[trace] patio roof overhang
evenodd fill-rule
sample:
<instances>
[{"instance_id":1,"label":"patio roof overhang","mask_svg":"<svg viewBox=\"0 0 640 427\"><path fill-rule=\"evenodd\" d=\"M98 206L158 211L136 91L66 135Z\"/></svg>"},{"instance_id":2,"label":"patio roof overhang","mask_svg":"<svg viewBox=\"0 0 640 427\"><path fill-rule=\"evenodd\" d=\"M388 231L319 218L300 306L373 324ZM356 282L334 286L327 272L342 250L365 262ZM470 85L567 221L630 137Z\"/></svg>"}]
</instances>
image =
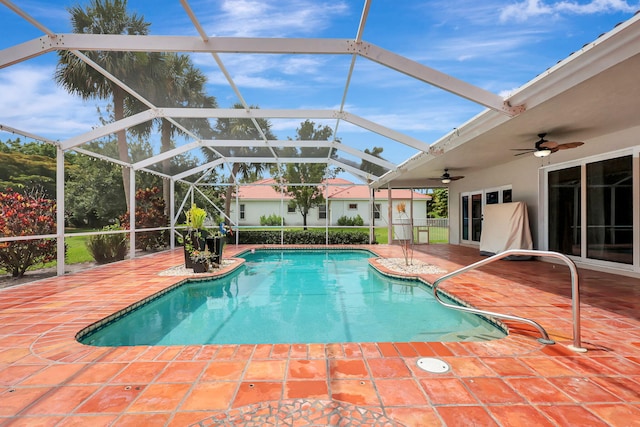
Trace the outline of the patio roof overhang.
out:
<instances>
[{"instance_id":1,"label":"patio roof overhang","mask_svg":"<svg viewBox=\"0 0 640 427\"><path fill-rule=\"evenodd\" d=\"M475 172L514 160L514 152L509 149L530 147L536 139L537 134L544 132L567 141L583 141L620 130L640 125L640 86L637 79L640 74L640 12L634 17L588 44L514 92L508 99L515 105L526 105L526 110L513 117L486 110L447 134L431 145L429 150L415 155L373 183L374 188L390 185L394 188L438 185L439 181L424 178L440 176L446 167L456 174Z\"/></svg>"}]
</instances>

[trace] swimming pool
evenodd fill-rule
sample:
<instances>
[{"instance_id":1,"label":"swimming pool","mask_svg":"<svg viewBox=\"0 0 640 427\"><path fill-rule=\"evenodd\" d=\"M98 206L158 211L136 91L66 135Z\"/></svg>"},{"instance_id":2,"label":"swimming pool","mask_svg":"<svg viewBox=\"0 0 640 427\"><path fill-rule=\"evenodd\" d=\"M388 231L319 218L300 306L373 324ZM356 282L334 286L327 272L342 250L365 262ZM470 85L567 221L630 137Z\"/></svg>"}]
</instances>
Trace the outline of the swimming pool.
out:
<instances>
[{"instance_id":1,"label":"swimming pool","mask_svg":"<svg viewBox=\"0 0 640 427\"><path fill-rule=\"evenodd\" d=\"M373 256L370 252L361 250L259 250L241 255L247 261L241 268L226 277L204 281L190 281L106 324L87 332L78 339L81 343L97 346L224 344L375 342L450 341L481 341L502 338L506 333L479 316L448 309L435 301L429 288L419 281L394 279L384 276L368 265L367 259Z\"/></svg>"}]
</instances>

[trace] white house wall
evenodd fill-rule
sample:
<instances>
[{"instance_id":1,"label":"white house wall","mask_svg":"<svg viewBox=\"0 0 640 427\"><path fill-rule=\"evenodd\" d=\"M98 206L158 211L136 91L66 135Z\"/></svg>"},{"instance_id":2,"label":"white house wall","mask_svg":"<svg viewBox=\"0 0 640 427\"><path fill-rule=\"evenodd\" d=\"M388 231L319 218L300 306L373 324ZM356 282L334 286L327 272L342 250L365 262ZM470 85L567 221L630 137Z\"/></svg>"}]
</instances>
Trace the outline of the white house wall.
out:
<instances>
[{"instance_id":1,"label":"white house wall","mask_svg":"<svg viewBox=\"0 0 640 427\"><path fill-rule=\"evenodd\" d=\"M518 156L513 162L497 165L479 172L465 172L465 178L450 184L449 213L451 227L450 232L450 243L461 244L460 193L474 192L506 185L512 185L513 201L523 201L527 204L531 230L534 241L534 248L540 249L544 240L542 225L544 214L540 212L539 201L539 190L538 185L541 168L551 165L556 165L640 145L640 126L588 139L583 146L575 149L559 151L542 160L531 155Z\"/></svg>"},{"instance_id":2,"label":"white house wall","mask_svg":"<svg viewBox=\"0 0 640 427\"><path fill-rule=\"evenodd\" d=\"M299 211L291 213L287 212L288 199L281 204L281 200L250 200L244 199L238 203L244 205L245 219L237 218L235 202L231 206L231 217L241 226L260 226L260 216L268 216L274 214L284 218L285 226L299 227L303 226L303 218ZM370 207L369 200L343 200L330 200L328 213L330 221L329 225L336 226L339 218L343 216L354 218L360 214L366 226L370 225ZM385 226L389 223L388 216L388 201L375 199L375 203L380 205L380 218L375 221L375 226ZM413 216L418 221L426 218L426 199L413 200ZM327 220L318 218L318 208L312 208L307 217L307 226L324 227ZM397 218L398 214L395 207L401 200L394 200L393 218ZM404 200L406 204L407 216L410 212L409 207L409 200ZM349 209L349 204L357 203L357 209Z\"/></svg>"}]
</instances>

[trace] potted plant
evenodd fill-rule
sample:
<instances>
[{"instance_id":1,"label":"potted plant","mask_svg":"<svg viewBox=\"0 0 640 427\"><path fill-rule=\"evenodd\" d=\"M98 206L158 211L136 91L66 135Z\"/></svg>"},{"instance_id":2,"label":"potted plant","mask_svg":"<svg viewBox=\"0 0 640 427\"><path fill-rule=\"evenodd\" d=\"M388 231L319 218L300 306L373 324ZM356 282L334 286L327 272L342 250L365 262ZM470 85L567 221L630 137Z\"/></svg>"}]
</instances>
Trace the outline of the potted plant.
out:
<instances>
[{"instance_id":1,"label":"potted plant","mask_svg":"<svg viewBox=\"0 0 640 427\"><path fill-rule=\"evenodd\" d=\"M185 262L186 268L193 268L193 262L190 255L196 250L200 251L204 250L206 246L205 241L206 236L202 236L205 231L203 229L205 219L207 214L205 210L199 207L195 204L192 204L191 208L185 212L187 229L186 234L183 239Z\"/></svg>"},{"instance_id":2,"label":"potted plant","mask_svg":"<svg viewBox=\"0 0 640 427\"><path fill-rule=\"evenodd\" d=\"M192 262L193 268L194 273L203 273L208 272L209 268L209 262L211 258L211 254L207 248L203 250L198 249L194 250L190 253L190 258Z\"/></svg>"},{"instance_id":3,"label":"potted plant","mask_svg":"<svg viewBox=\"0 0 640 427\"><path fill-rule=\"evenodd\" d=\"M211 261L215 264L221 264L222 260L222 255L226 237L227 234L232 235L232 231L230 227L223 222L221 222L219 228L215 233L213 237L207 237L207 246L212 255Z\"/></svg>"}]
</instances>

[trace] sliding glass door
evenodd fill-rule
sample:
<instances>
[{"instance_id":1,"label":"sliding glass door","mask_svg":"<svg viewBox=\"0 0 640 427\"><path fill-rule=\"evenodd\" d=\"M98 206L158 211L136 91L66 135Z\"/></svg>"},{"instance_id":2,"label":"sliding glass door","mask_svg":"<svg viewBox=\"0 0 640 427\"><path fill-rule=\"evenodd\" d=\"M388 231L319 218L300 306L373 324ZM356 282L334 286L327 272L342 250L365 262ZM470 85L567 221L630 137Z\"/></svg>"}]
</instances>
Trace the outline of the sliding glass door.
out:
<instances>
[{"instance_id":1,"label":"sliding glass door","mask_svg":"<svg viewBox=\"0 0 640 427\"><path fill-rule=\"evenodd\" d=\"M633 265L634 256L633 239L634 234L633 223L634 216L633 195L633 157L629 155L590 162L586 161L579 165L547 172L548 231L548 245L550 250L590 259Z\"/></svg>"},{"instance_id":2,"label":"sliding glass door","mask_svg":"<svg viewBox=\"0 0 640 427\"><path fill-rule=\"evenodd\" d=\"M586 164L587 184L587 258L609 261L627 264L633 264L633 199L632 156L627 156L598 162Z\"/></svg>"},{"instance_id":3,"label":"sliding glass door","mask_svg":"<svg viewBox=\"0 0 640 427\"><path fill-rule=\"evenodd\" d=\"M569 255L580 256L581 234L581 167L577 166L548 173L548 189L549 211L548 215L549 233L549 250Z\"/></svg>"}]
</instances>

